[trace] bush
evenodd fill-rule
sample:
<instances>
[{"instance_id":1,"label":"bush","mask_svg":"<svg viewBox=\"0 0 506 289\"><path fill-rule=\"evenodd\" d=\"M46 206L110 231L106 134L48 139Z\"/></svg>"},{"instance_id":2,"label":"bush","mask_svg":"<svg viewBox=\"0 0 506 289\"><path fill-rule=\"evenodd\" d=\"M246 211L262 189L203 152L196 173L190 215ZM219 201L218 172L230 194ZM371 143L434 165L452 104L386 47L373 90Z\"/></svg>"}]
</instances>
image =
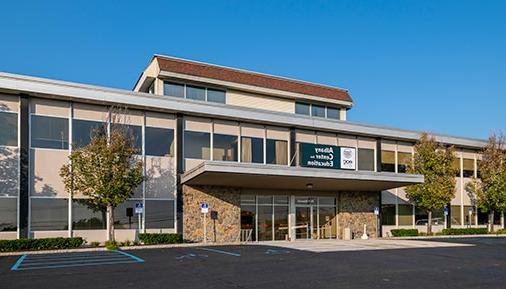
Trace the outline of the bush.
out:
<instances>
[{"instance_id":1,"label":"bush","mask_svg":"<svg viewBox=\"0 0 506 289\"><path fill-rule=\"evenodd\" d=\"M498 235L502 234L506 234L506 229L502 229L495 231L495 234L499 234Z\"/></svg>"},{"instance_id":2,"label":"bush","mask_svg":"<svg viewBox=\"0 0 506 289\"><path fill-rule=\"evenodd\" d=\"M392 236L397 237L407 237L418 236L419 234L418 229L393 229L389 232L391 232Z\"/></svg>"},{"instance_id":3,"label":"bush","mask_svg":"<svg viewBox=\"0 0 506 289\"><path fill-rule=\"evenodd\" d=\"M117 250L119 248L119 244L117 242L113 241L106 241L105 244L106 249L111 250Z\"/></svg>"},{"instance_id":4,"label":"bush","mask_svg":"<svg viewBox=\"0 0 506 289\"><path fill-rule=\"evenodd\" d=\"M63 249L76 248L81 246L84 244L84 240L81 237L65 238L60 237L58 238L27 239L7 240L0 240L0 252L8 252L30 250L44 250Z\"/></svg>"},{"instance_id":5,"label":"bush","mask_svg":"<svg viewBox=\"0 0 506 289\"><path fill-rule=\"evenodd\" d=\"M488 234L488 229L486 228L450 228L448 229L443 229L442 231L443 235L473 235L484 234Z\"/></svg>"},{"instance_id":6,"label":"bush","mask_svg":"<svg viewBox=\"0 0 506 289\"><path fill-rule=\"evenodd\" d=\"M139 240L143 243L148 245L153 244L171 244L182 243L183 241L182 235L178 234L164 233L142 233L144 234L139 234Z\"/></svg>"}]
</instances>

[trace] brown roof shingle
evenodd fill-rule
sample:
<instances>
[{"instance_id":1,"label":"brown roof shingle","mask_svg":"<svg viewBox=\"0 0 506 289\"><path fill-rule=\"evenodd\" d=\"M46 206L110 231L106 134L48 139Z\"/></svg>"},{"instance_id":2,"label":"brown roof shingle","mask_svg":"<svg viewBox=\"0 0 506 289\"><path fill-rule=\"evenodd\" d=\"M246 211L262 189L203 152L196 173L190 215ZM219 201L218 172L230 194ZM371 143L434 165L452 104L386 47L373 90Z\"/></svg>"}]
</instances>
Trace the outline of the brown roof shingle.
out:
<instances>
[{"instance_id":1,"label":"brown roof shingle","mask_svg":"<svg viewBox=\"0 0 506 289\"><path fill-rule=\"evenodd\" d=\"M242 84L303 94L343 101L352 102L352 99L347 90L336 88L295 80L235 69L196 62L175 58L158 55L154 57L158 60L160 70L190 75L200 77L210 78L223 81L235 82Z\"/></svg>"}]
</instances>

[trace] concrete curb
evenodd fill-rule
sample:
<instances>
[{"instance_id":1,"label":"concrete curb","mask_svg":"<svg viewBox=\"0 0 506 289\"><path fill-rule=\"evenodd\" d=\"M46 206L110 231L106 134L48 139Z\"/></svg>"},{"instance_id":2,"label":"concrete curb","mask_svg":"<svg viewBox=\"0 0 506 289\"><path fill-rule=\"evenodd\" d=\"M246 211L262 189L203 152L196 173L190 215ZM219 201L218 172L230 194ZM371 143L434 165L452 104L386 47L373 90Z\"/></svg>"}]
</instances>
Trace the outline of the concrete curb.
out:
<instances>
[{"instance_id":1,"label":"concrete curb","mask_svg":"<svg viewBox=\"0 0 506 289\"><path fill-rule=\"evenodd\" d=\"M238 245L242 244L238 242L232 242L230 243L193 243L171 244L147 245L129 246L118 247L121 250L128 251L132 250L149 249L179 248L186 248L208 246L217 246ZM58 254L65 253L88 252L92 252L107 251L106 247L95 247L93 248L83 248L67 249L51 250L29 251L5 252L0 253L0 257L5 256L33 255L42 254Z\"/></svg>"},{"instance_id":2,"label":"concrete curb","mask_svg":"<svg viewBox=\"0 0 506 289\"><path fill-rule=\"evenodd\" d=\"M399 240L420 239L453 239L474 238L506 238L506 234L478 234L476 235L446 235L424 236L402 237L387 237L381 239Z\"/></svg>"}]
</instances>

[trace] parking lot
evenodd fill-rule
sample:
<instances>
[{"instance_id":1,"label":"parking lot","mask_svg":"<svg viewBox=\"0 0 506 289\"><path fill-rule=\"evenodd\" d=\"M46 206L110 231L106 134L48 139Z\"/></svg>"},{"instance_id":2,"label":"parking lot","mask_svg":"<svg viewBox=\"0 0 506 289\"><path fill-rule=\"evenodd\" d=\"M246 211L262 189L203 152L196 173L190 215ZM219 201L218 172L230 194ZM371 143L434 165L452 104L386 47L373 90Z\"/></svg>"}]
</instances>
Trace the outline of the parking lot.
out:
<instances>
[{"instance_id":1,"label":"parking lot","mask_svg":"<svg viewBox=\"0 0 506 289\"><path fill-rule=\"evenodd\" d=\"M323 246L328 250L314 250L322 247L323 242L312 247L302 243L287 243L234 246L193 247L162 249L131 250L124 253L112 252L97 252L18 256L0 257L0 276L1 288L211 288L503 288L506 283L506 238L439 239L435 242L402 240L403 246L394 247L383 240L372 240L365 243L348 243L349 247L342 245L342 241L335 241L337 250L329 250L330 243ZM343 250L354 246L354 250Z\"/></svg>"}]
</instances>

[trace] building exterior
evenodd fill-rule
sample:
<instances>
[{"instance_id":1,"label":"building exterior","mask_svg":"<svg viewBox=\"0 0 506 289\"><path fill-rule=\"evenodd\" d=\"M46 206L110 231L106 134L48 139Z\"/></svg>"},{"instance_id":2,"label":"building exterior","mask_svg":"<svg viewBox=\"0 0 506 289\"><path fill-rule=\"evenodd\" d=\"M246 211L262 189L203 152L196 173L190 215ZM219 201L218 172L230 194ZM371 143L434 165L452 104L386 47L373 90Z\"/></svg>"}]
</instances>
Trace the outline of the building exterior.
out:
<instances>
[{"instance_id":1,"label":"building exterior","mask_svg":"<svg viewBox=\"0 0 506 289\"><path fill-rule=\"evenodd\" d=\"M144 173L147 179L127 202L115 209L116 237L121 240L134 240L137 232L181 232L186 240L202 241L204 237L202 203L209 203L209 212L206 216L207 241L224 242L340 238L362 235L365 225L369 236L387 235L392 228L425 228L426 214L407 201L403 186L423 182L423 176L404 173L420 132L353 123L346 120L346 113L354 104L347 90L328 86L164 56L155 55L131 91L122 90L2 73L0 76L0 239L58 236L81 236L90 241L102 241L106 238L104 213L90 210L82 201L82 196L69 196L59 176L59 168L68 161L69 152L88 144L91 129L111 121L111 107L127 107L123 117L145 164ZM476 211L464 189L465 183L478 174L479 151L486 143L482 140L436 135L437 141L457 147L457 193L449 206L449 217L443 217L443 209L434 213L437 230L445 224L455 226L478 226L486 223L486 215ZM143 204L143 213L137 215L133 209L138 202ZM502 216L498 220L504 225Z\"/></svg>"}]
</instances>

